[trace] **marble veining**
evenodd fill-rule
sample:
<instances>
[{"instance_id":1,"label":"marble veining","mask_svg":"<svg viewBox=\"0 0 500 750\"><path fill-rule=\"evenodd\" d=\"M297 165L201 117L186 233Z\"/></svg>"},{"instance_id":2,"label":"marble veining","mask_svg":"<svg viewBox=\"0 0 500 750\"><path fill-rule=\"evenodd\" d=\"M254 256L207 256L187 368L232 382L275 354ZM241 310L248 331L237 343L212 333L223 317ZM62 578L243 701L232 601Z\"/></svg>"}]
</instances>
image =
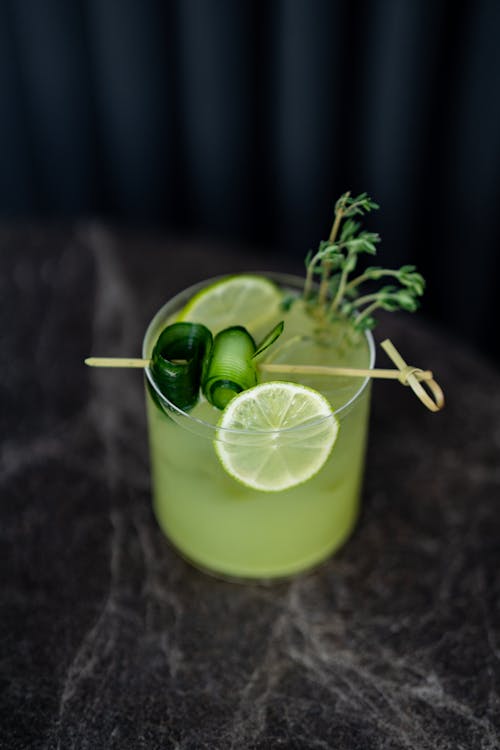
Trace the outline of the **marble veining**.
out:
<instances>
[{"instance_id":1,"label":"marble veining","mask_svg":"<svg viewBox=\"0 0 500 750\"><path fill-rule=\"evenodd\" d=\"M2 567L0 747L57 749L124 748L220 749L315 748L341 750L493 750L500 747L500 375L461 346L407 317L384 321L382 333L402 343L407 360L432 366L447 392L447 409L437 417L426 412L407 390L393 384L376 384L363 509L355 534L341 552L317 570L289 582L263 586L231 584L203 575L181 560L163 538L151 512L142 380L139 372L90 371L81 364L85 355L138 355L146 321L169 295L199 278L225 271L273 266L272 260L212 247L203 248L132 233L113 232L94 224L68 229L0 229L2 373L1 538L6 561Z\"/></svg>"}]
</instances>

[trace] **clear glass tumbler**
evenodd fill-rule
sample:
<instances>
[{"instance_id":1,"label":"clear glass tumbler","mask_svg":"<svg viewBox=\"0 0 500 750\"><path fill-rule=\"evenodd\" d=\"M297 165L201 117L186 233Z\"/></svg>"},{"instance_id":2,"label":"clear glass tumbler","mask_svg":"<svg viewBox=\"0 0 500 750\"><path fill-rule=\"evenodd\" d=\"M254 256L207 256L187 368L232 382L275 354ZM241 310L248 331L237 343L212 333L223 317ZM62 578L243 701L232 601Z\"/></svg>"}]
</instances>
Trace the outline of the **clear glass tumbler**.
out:
<instances>
[{"instance_id":1,"label":"clear glass tumbler","mask_svg":"<svg viewBox=\"0 0 500 750\"><path fill-rule=\"evenodd\" d=\"M243 431L218 431L209 412L213 408L203 404L185 413L161 394L148 368L145 379L154 509L160 527L182 556L199 568L224 578L257 580L287 577L311 568L328 558L349 536L357 519L364 467L371 384L370 378L356 380L356 388L351 382L345 402L335 405L335 414L340 423L338 439L331 454L319 472L304 483L279 492L263 492L245 486L229 475L220 463L214 448L214 439L235 441L244 446L247 437ZM192 296L211 283L213 279L185 290L166 303L151 321L143 341L143 358L149 358L159 333L172 321ZM302 289L303 279L279 274L263 274L281 287L285 292ZM374 367L375 351L372 335L367 331L364 367ZM308 428L297 427L296 442L307 441ZM347 358L345 366L355 366Z\"/></svg>"}]
</instances>

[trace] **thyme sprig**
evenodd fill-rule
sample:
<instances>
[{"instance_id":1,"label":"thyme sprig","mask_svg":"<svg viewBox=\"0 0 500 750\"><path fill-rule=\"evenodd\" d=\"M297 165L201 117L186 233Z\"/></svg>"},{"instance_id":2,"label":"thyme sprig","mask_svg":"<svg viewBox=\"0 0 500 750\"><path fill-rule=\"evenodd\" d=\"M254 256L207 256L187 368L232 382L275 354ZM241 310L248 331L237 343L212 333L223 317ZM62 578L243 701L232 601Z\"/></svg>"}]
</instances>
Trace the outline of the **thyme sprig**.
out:
<instances>
[{"instance_id":1,"label":"thyme sprig","mask_svg":"<svg viewBox=\"0 0 500 750\"><path fill-rule=\"evenodd\" d=\"M320 242L317 252L310 251L305 259L306 273L303 296L309 310L320 320L332 320L338 317L348 317L356 330L361 331L374 328L376 323L373 313L379 309L393 311L401 309L413 313L419 306L418 298L424 293L425 281L414 265L405 265L398 269L387 269L376 266L368 267L357 276L352 278L360 256L366 254L374 256L377 251L376 245L381 241L377 233L362 230L360 222L352 217L364 215L380 207L365 192L353 198L347 191L336 201L334 222L328 240ZM382 286L376 291L363 292L363 287L386 277L397 283Z\"/></svg>"}]
</instances>

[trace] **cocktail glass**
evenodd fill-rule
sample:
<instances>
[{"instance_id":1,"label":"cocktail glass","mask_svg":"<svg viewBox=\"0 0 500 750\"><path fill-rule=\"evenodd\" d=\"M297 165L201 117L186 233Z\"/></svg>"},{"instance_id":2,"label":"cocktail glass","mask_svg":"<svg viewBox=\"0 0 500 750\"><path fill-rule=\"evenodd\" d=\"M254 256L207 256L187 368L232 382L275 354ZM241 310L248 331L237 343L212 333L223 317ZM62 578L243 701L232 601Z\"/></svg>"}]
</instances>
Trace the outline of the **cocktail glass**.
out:
<instances>
[{"instance_id":1,"label":"cocktail glass","mask_svg":"<svg viewBox=\"0 0 500 750\"><path fill-rule=\"evenodd\" d=\"M198 568L221 577L239 580L263 580L284 578L312 568L326 559L346 541L357 520L364 467L371 385L370 378L329 379L328 394L311 379L306 384L324 392L331 402L340 425L339 435L332 452L319 472L301 484L278 492L266 492L249 488L228 474L218 459L214 446L214 440L237 441L240 446L257 438L242 431L216 429L213 407L204 402L189 412L184 412L168 400L160 391L148 368L145 379L154 509L160 527L179 553ZM150 358L156 339L165 326L172 323L194 294L213 283L213 279L191 287L172 298L157 313L147 329L143 344L143 358ZM355 349L344 343L342 365L374 368L375 348L371 334L366 332L360 345ZM268 273L263 275L275 282L285 294L303 289L303 280L297 277ZM294 427L297 443L307 440L311 427ZM198 321L209 326L210 321Z\"/></svg>"}]
</instances>

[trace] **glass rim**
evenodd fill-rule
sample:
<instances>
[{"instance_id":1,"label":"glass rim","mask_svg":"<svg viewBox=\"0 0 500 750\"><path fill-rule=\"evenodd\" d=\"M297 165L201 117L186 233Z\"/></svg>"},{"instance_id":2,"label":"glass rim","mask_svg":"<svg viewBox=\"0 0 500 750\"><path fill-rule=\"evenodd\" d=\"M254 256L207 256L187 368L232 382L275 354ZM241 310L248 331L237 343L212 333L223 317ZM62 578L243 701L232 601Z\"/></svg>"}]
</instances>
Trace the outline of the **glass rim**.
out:
<instances>
[{"instance_id":1,"label":"glass rim","mask_svg":"<svg viewBox=\"0 0 500 750\"><path fill-rule=\"evenodd\" d=\"M142 357L147 360L150 356L147 345L149 337L159 321L163 316L165 309L173 305L178 298L185 295L189 298L198 291L207 286L225 279L245 275L263 276L283 285L297 286L298 281L302 286L305 281L301 277L287 273L268 271L244 271L236 273L223 274L205 279L181 290L173 296L158 310L150 321L145 332L142 345ZM161 392L153 376L150 366L146 366L144 370L146 376L160 402L165 405L169 412L174 412L181 418L204 429L208 428L214 432L228 434L248 435L250 430L223 427L196 417L177 406ZM293 427L281 428L274 430L251 430L252 435L261 435L292 433L310 429L326 422L333 417L338 419L359 399L366 389L371 377L366 376L350 399L329 414ZM372 332L366 329L363 333L367 341L370 355L368 369L373 369L375 362L375 345Z\"/></svg>"}]
</instances>

